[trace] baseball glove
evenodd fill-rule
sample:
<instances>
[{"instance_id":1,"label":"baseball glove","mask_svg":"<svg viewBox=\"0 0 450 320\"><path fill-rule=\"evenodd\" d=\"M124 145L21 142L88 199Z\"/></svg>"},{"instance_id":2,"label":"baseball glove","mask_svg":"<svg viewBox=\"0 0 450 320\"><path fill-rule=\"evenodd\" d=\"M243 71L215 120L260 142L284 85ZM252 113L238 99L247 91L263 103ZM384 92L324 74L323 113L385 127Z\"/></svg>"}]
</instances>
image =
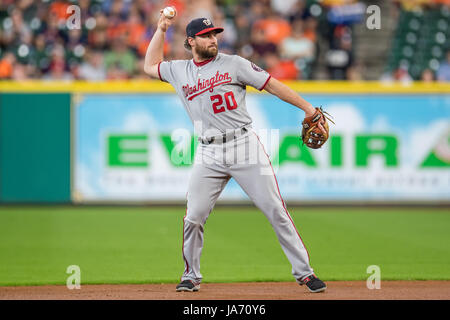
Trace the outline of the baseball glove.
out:
<instances>
[{"instance_id":1,"label":"baseball glove","mask_svg":"<svg viewBox=\"0 0 450 320\"><path fill-rule=\"evenodd\" d=\"M329 127L327 121L328 120L334 124L334 122L330 119L331 115L330 115L320 107L316 107L316 112L311 116L305 118L302 123L302 138L303 144L305 144L309 147L315 149L321 148L327 140L329 136ZM321 123L323 128L325 131L324 133L319 126L319 122Z\"/></svg>"}]
</instances>

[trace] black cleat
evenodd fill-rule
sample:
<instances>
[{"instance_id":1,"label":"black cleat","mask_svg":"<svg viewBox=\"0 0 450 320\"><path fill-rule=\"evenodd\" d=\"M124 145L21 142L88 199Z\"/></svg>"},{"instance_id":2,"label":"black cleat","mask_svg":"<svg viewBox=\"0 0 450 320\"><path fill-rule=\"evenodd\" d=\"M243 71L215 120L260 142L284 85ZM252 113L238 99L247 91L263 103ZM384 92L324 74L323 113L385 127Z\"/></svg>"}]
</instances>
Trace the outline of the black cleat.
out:
<instances>
[{"instance_id":1,"label":"black cleat","mask_svg":"<svg viewBox=\"0 0 450 320\"><path fill-rule=\"evenodd\" d=\"M305 284L308 288L310 292L315 293L317 293L325 291L327 287L326 284L314 275L310 275L312 276L309 276L300 281L301 286L302 285Z\"/></svg>"},{"instance_id":2,"label":"black cleat","mask_svg":"<svg viewBox=\"0 0 450 320\"><path fill-rule=\"evenodd\" d=\"M179 292L186 291L191 292L195 292L199 290L200 288L200 284L196 284L191 280L185 280L181 282L176 286L176 291Z\"/></svg>"}]
</instances>

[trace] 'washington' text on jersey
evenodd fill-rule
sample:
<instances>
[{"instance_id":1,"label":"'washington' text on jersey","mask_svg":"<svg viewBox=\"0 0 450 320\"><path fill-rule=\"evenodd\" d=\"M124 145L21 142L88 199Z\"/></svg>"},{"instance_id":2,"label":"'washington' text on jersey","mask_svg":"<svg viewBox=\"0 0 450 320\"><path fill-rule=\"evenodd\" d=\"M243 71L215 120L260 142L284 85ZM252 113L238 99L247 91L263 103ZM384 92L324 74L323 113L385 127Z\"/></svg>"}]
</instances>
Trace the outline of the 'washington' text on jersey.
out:
<instances>
[{"instance_id":1,"label":"'washington' text on jersey","mask_svg":"<svg viewBox=\"0 0 450 320\"><path fill-rule=\"evenodd\" d=\"M213 92L214 87L220 85L231 82L232 78L229 76L228 72L221 74L217 70L215 77L211 77L210 79L198 79L197 85L191 86L187 84L181 87L186 97L191 100L198 95L207 91Z\"/></svg>"}]
</instances>

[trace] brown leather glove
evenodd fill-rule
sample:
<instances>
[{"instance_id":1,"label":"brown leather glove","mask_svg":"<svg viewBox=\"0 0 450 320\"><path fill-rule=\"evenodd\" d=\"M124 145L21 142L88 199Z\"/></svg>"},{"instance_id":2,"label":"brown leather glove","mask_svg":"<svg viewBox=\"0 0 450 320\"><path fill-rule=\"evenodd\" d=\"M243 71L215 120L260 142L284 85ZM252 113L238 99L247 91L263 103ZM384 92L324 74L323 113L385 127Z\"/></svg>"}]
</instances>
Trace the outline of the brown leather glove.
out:
<instances>
[{"instance_id":1,"label":"brown leather glove","mask_svg":"<svg viewBox=\"0 0 450 320\"><path fill-rule=\"evenodd\" d=\"M331 116L321 108L323 107L316 107L316 112L311 116L305 118L302 123L302 138L303 144L305 144L309 147L315 149L321 148L327 140L329 136L329 127L327 121L328 120L334 124L334 122L327 116Z\"/></svg>"}]
</instances>

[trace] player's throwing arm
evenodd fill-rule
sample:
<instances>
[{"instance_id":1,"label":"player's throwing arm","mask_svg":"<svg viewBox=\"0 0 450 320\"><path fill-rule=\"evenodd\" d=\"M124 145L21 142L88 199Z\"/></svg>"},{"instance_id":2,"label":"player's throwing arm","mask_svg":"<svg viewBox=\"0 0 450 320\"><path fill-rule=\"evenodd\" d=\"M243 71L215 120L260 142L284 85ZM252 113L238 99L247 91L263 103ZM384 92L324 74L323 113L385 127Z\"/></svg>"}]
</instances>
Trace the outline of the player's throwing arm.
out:
<instances>
[{"instance_id":1,"label":"player's throwing arm","mask_svg":"<svg viewBox=\"0 0 450 320\"><path fill-rule=\"evenodd\" d=\"M167 17L164 13L164 10L160 10L160 17L158 21L157 29L155 32L147 49L144 65L144 72L148 74L151 78L158 79L158 65L164 58L163 51L164 53L164 46L165 34L168 29L172 24L176 15L176 10L171 7L174 11L170 11L173 16L168 15Z\"/></svg>"}]
</instances>

